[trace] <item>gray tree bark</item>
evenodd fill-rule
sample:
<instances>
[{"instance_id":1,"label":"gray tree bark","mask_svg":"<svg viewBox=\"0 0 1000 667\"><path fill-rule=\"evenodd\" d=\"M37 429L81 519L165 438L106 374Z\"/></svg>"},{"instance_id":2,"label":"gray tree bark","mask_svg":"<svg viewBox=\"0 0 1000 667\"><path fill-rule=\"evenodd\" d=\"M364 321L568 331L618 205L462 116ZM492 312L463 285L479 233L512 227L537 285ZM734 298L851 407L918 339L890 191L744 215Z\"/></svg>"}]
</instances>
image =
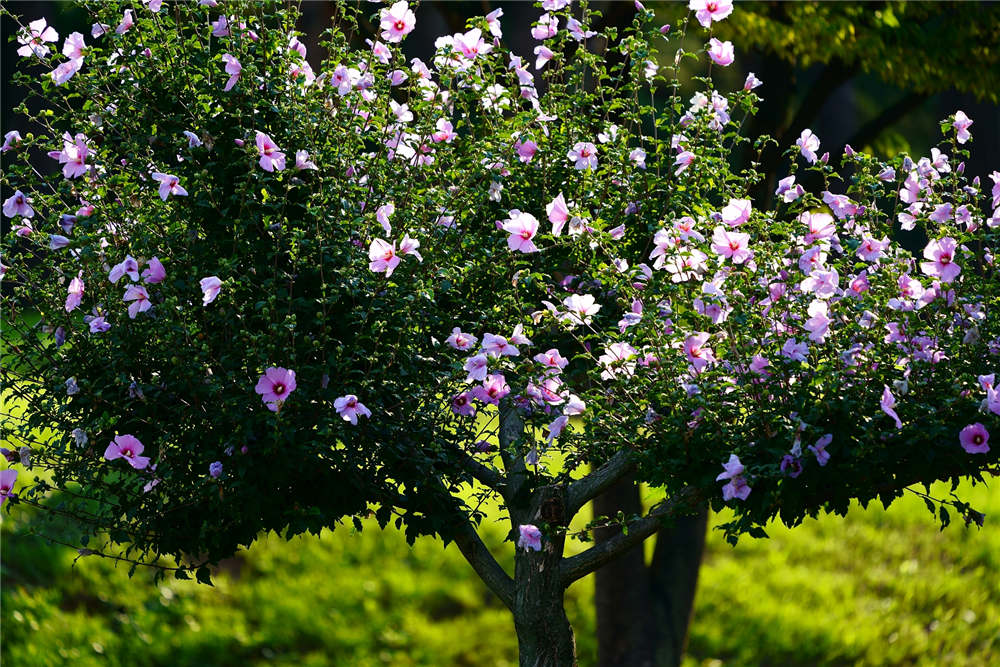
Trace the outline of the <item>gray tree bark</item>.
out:
<instances>
[{"instance_id":1,"label":"gray tree bark","mask_svg":"<svg viewBox=\"0 0 1000 667\"><path fill-rule=\"evenodd\" d=\"M560 575L560 567L564 549L565 537L560 533L543 539L541 552L518 548L515 557L514 594L513 614L519 647L519 664L523 667L570 667L576 664L576 650L574 633L564 610L564 595L566 587ZM524 519L524 523L563 523L565 519L565 487L552 486L539 489L531 510Z\"/></svg>"},{"instance_id":2,"label":"gray tree bark","mask_svg":"<svg viewBox=\"0 0 1000 667\"><path fill-rule=\"evenodd\" d=\"M632 666L641 667L661 667L679 665L684 653L693 607L698 575L704 548L708 511L703 508L696 515L677 517L669 527L664 527L658 532L652 562L647 567L641 543L596 572L595 597L597 616L598 664L602 667ZM642 514L638 485L630 478L626 478L595 499L594 516L615 516L620 510L627 516ZM620 527L602 528L594 534L599 544L621 533Z\"/></svg>"}]
</instances>

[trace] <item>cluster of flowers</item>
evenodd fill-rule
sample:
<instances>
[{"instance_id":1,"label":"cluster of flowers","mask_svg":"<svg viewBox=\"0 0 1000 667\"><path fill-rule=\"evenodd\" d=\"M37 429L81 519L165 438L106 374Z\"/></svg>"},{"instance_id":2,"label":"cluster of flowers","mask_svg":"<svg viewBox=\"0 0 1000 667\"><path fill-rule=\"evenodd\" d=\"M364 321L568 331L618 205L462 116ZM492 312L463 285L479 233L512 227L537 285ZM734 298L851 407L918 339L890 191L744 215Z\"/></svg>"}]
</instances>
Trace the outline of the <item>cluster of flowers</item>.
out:
<instances>
[{"instance_id":1,"label":"cluster of flowers","mask_svg":"<svg viewBox=\"0 0 1000 667\"><path fill-rule=\"evenodd\" d=\"M512 392L503 373L490 373L489 364L502 364L505 357L512 359L521 356L519 346L528 347L534 344L523 333L523 326L517 325L510 338L485 332L480 348L475 348L479 340L475 335L462 332L457 326L445 342L455 350L475 353L462 364L467 375L465 383L481 382L482 384L453 395L450 400L450 409L456 415L471 417L476 414L475 400L487 405L497 406ZM560 413L548 426L547 447L562 434L571 417L583 414L586 406L580 398L569 391L560 377L569 362L555 347L533 356L536 375L527 381L524 392L513 397L515 404L526 409L539 409L550 415L557 409ZM537 464L539 455L538 446L533 446L527 457L528 464Z\"/></svg>"}]
</instances>

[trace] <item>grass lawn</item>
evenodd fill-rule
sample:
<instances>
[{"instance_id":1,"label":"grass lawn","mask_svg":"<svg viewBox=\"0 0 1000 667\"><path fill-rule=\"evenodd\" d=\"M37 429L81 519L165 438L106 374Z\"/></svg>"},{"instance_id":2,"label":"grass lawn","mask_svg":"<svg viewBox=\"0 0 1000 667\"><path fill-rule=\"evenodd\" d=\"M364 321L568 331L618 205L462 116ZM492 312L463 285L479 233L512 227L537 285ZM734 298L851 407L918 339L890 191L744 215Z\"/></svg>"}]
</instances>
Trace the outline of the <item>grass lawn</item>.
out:
<instances>
[{"instance_id":1,"label":"grass lawn","mask_svg":"<svg viewBox=\"0 0 1000 667\"><path fill-rule=\"evenodd\" d=\"M515 665L517 644L509 614L476 578L455 547L424 539L411 549L399 533L379 530L372 520L359 535L349 528L287 542L273 535L261 539L252 550L225 564L214 588L170 579L154 587L147 571L128 579L126 568L90 556L73 565L75 553L25 534L29 513L23 506L2 522L2 659L8 665L165 665ZM1000 533L989 518L1000 515L1000 492L980 486L965 494L989 516L982 531L954 525L940 533L920 499L907 497L888 509L853 510L847 520L827 516L790 531L774 525L770 540L743 540L735 550L724 543L718 530L711 533L698 593L688 664L716 665L920 664L988 665L1000 651ZM570 588L566 606L577 633L581 664L593 664L595 654L592 576ZM501 544L506 531L500 523L487 525L485 539L507 568L512 565L511 544Z\"/></svg>"}]
</instances>

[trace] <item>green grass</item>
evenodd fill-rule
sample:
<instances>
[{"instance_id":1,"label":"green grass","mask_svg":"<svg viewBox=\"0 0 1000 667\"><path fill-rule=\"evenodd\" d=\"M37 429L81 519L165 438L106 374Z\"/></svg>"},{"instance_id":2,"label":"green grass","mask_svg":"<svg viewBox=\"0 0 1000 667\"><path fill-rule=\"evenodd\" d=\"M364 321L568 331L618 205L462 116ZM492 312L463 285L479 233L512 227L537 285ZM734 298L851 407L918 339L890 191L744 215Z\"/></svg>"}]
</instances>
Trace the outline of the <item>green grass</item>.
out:
<instances>
[{"instance_id":1,"label":"green grass","mask_svg":"<svg viewBox=\"0 0 1000 667\"><path fill-rule=\"evenodd\" d=\"M771 540L741 542L735 550L727 547L714 535L702 573L690 645L692 655L702 659L718 658L729 664L855 664L992 665L1000 651L1000 532L988 517L1000 514L1000 495L995 488L964 488L964 495L988 515L985 529L967 529L957 524L939 532L921 500L910 495L898 501L888 510L855 508L846 519L826 517L791 530L773 526Z\"/></svg>"},{"instance_id":2,"label":"green grass","mask_svg":"<svg viewBox=\"0 0 1000 667\"><path fill-rule=\"evenodd\" d=\"M382 532L371 522L359 535L347 528L315 538L264 538L249 552L223 565L214 588L170 580L153 587L148 571L129 579L124 568L91 556L72 565L75 553L25 534L28 513L20 507L3 525L2 659L8 665L137 665L192 665L510 665L516 662L516 642L509 614L476 578L453 545L444 550L438 541L419 541L412 550L398 532ZM940 533L920 500L910 496L889 509L854 510L846 520L828 516L791 530L773 526L771 540L743 540L735 550L724 543L718 530L711 533L691 631L689 664L775 665L866 664L987 665L1000 650L1000 532L988 522L982 531L953 526ZM569 590L567 609L576 629L582 665L594 663L593 579L587 578ZM511 545L500 543L506 532L501 523L486 526L486 539L505 566L511 566ZM1000 493L979 486L966 494L989 515L1000 515Z\"/></svg>"}]
</instances>

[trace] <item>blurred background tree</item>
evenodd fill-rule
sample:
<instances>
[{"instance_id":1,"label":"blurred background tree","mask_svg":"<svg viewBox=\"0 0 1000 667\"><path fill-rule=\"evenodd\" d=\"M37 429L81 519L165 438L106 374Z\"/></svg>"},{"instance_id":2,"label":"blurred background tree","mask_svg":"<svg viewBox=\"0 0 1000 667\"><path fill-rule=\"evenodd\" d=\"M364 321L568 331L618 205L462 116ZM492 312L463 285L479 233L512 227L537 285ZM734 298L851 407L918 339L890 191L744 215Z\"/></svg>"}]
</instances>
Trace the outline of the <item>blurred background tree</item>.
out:
<instances>
[{"instance_id":1,"label":"blurred background tree","mask_svg":"<svg viewBox=\"0 0 1000 667\"><path fill-rule=\"evenodd\" d=\"M761 110L750 122L750 135L769 134L786 146L807 126L815 131L836 162L844 143L884 156L903 151L916 157L927 154L937 133L926 131L937 120L961 108L973 119L976 148L966 170L982 177L998 166L989 156L1000 155L1000 5L992 3L915 2L823 3L743 2L730 20L717 25L717 35L741 45L728 85L737 88L748 70L763 80ZM659 533L651 555L639 548L597 573L595 588L598 662L603 665L678 664L685 646L705 540L707 510ZM542 11L528 2L425 2L417 10L418 22L431 34L453 33L464 27L466 19L502 7L505 38L516 53L530 54L535 44L526 28ZM74 29L89 33L85 14L59 1L17 2L17 9L22 15L43 16L64 35ZM642 514L642 490L634 483L623 483L595 501L594 515ZM319 34L329 23L330 2L303 2L302 25L311 59L321 60L325 54L318 46ZM589 4L603 13L605 26L624 26L635 15L632 3L601 0ZM776 150L765 155L764 167L770 176L758 194L759 205L765 206L784 167ZM3 79L9 81L18 61L10 40L15 28L4 18ZM10 114L20 92L5 87L2 130L19 129ZM434 49L431 41L405 43L406 56L428 58ZM666 17L676 15L677 4L645 2ZM615 530L606 528L598 539L610 538Z\"/></svg>"}]
</instances>

